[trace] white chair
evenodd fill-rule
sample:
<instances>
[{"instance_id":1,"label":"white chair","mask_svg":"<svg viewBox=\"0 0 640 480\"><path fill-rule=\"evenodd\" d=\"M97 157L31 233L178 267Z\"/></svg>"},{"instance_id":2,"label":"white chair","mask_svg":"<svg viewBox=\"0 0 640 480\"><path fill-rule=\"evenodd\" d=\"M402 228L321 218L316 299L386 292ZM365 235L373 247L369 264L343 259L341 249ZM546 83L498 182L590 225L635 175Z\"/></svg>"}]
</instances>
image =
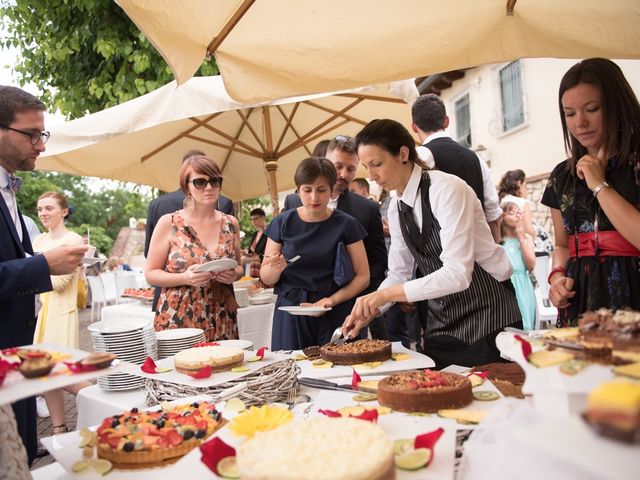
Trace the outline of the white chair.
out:
<instances>
[{"instance_id":1,"label":"white chair","mask_svg":"<svg viewBox=\"0 0 640 480\"><path fill-rule=\"evenodd\" d=\"M97 304L98 308L98 314L97 318L100 318L99 314L100 308L106 304L106 299L102 279L98 276L89 276L88 274L87 279L91 293L91 314L90 318L93 323L94 315L94 308Z\"/></svg>"},{"instance_id":2,"label":"white chair","mask_svg":"<svg viewBox=\"0 0 640 480\"><path fill-rule=\"evenodd\" d=\"M99 274L102 281L104 290L105 298L105 303L116 303L118 296L115 275L113 272L106 272Z\"/></svg>"},{"instance_id":3,"label":"white chair","mask_svg":"<svg viewBox=\"0 0 640 480\"><path fill-rule=\"evenodd\" d=\"M541 256L536 256L536 264L534 268L534 273L536 277L538 284L534 291L536 302L536 315L534 329L546 328L551 325L554 325L557 318L557 308L552 305L548 297L549 286L547 280L551 267L551 259L547 253Z\"/></svg>"},{"instance_id":4,"label":"white chair","mask_svg":"<svg viewBox=\"0 0 640 480\"><path fill-rule=\"evenodd\" d=\"M130 299L123 299L121 296L127 288L138 288L138 284L135 272L118 272L115 274L116 292L116 303L127 302Z\"/></svg>"}]
</instances>

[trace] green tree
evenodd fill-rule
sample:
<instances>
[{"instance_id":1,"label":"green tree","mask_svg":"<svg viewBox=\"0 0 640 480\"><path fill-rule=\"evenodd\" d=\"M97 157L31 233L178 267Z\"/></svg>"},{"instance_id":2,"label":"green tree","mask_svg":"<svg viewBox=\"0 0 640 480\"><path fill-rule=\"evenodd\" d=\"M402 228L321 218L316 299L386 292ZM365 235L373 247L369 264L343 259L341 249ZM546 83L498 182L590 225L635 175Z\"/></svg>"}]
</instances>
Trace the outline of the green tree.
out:
<instances>
[{"instance_id":1,"label":"green tree","mask_svg":"<svg viewBox=\"0 0 640 480\"><path fill-rule=\"evenodd\" d=\"M58 109L68 118L75 118L113 106L154 90L173 80L173 74L164 60L118 5L112 0L0 0L2 8L2 22L7 32L0 38L0 45L19 49L20 55L14 69L20 84L33 83L42 91L42 99L52 111ZM217 75L217 68L213 60L203 63L199 75Z\"/></svg>"},{"instance_id":2,"label":"green tree","mask_svg":"<svg viewBox=\"0 0 640 480\"><path fill-rule=\"evenodd\" d=\"M21 173L24 183L17 195L17 199L23 213L34 219L42 230L37 213L37 200L41 194L47 191L57 191L64 195L73 211L68 222L68 228L83 235L87 233L87 229L91 228L91 241L101 253L108 254L121 228L128 225L129 217L142 218L146 217L147 206L152 196L142 187L135 187L129 191L123 182L114 183L117 187L96 191L87 178L52 172L35 171Z\"/></svg>"}]
</instances>

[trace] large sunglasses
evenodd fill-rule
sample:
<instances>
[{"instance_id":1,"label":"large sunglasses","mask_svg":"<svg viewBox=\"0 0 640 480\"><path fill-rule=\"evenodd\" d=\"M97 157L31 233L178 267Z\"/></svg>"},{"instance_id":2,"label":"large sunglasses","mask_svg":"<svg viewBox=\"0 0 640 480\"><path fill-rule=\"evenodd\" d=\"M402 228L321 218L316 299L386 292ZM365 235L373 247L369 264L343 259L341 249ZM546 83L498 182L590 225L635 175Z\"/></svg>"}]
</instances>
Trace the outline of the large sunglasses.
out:
<instances>
[{"instance_id":1,"label":"large sunglasses","mask_svg":"<svg viewBox=\"0 0 640 480\"><path fill-rule=\"evenodd\" d=\"M50 132L46 131L31 130L29 131L17 129L8 126L0 125L0 128L16 132L29 137L31 145L36 145L41 140L45 145L50 137Z\"/></svg>"},{"instance_id":2,"label":"large sunglasses","mask_svg":"<svg viewBox=\"0 0 640 480\"><path fill-rule=\"evenodd\" d=\"M208 183L213 189L221 187L222 181L222 177L214 177L209 179L203 178L197 178L190 181L194 186L197 190L204 190Z\"/></svg>"}]
</instances>

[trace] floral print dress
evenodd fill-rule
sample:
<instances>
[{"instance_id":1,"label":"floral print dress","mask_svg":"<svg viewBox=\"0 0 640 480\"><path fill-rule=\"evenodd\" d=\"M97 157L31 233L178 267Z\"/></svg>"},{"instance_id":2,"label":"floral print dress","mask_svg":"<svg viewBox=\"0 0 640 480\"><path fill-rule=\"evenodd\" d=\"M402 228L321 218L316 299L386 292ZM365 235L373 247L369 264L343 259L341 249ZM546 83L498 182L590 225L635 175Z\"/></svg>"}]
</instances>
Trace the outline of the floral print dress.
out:
<instances>
[{"instance_id":1,"label":"floral print dress","mask_svg":"<svg viewBox=\"0 0 640 480\"><path fill-rule=\"evenodd\" d=\"M204 330L207 341L238 339L237 316L237 305L232 286L213 281L203 287L194 287L187 285L162 288L154 321L155 331L176 328L199 328ZM216 252L209 252L197 236L196 232L186 223L182 210L172 214L172 226L170 234L170 247L165 271L172 273L182 273L194 264L200 264L223 258L235 259L234 240L235 228L227 215L222 214L219 239Z\"/></svg>"},{"instance_id":2,"label":"floral print dress","mask_svg":"<svg viewBox=\"0 0 640 480\"><path fill-rule=\"evenodd\" d=\"M567 275L574 280L574 290L576 294L570 301L569 307L558 311L557 327L575 326L580 315L584 312L604 307L616 310L624 308L640 309L640 257L626 256L581 256L579 249L577 257L570 257L566 266ZM607 217L585 182L567 170L567 161L563 161L553 170L542 199L544 205L560 210L567 234L615 231L614 227ZM615 157L609 159L605 174L607 182L626 200L640 210L640 156L636 156L635 160L615 168L619 160Z\"/></svg>"}]
</instances>

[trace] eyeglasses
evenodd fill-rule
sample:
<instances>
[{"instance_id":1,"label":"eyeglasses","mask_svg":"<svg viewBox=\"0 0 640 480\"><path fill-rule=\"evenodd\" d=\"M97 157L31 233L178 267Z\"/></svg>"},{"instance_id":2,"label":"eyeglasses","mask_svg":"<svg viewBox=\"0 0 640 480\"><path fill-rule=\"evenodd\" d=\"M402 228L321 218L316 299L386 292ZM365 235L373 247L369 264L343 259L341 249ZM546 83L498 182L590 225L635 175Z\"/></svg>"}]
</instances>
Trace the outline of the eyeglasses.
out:
<instances>
[{"instance_id":1,"label":"eyeglasses","mask_svg":"<svg viewBox=\"0 0 640 480\"><path fill-rule=\"evenodd\" d=\"M198 178L191 180L191 182L197 190L204 190L209 183L213 189L220 188L222 183L222 177L214 177L209 179L203 178Z\"/></svg>"},{"instance_id":2,"label":"eyeglasses","mask_svg":"<svg viewBox=\"0 0 640 480\"><path fill-rule=\"evenodd\" d=\"M35 146L41 140L45 145L50 137L50 131L27 131L13 128L8 126L4 126L0 125L0 128L13 131L24 135L30 137L30 143Z\"/></svg>"}]
</instances>

